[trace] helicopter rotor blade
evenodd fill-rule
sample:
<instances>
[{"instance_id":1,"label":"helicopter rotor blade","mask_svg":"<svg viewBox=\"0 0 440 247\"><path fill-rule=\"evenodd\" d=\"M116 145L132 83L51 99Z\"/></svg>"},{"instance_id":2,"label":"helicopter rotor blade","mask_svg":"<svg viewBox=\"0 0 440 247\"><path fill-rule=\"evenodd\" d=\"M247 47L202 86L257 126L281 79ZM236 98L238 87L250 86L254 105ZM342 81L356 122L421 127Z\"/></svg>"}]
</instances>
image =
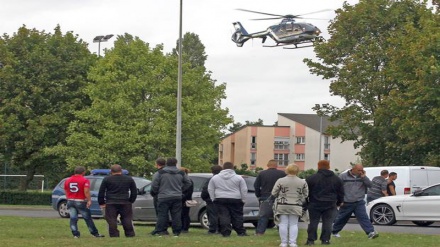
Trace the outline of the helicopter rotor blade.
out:
<instances>
[{"instance_id":1,"label":"helicopter rotor blade","mask_svg":"<svg viewBox=\"0 0 440 247\"><path fill-rule=\"evenodd\" d=\"M285 17L273 17L271 18L264 18L250 19L251 20L273 20L282 19Z\"/></svg>"},{"instance_id":2,"label":"helicopter rotor blade","mask_svg":"<svg viewBox=\"0 0 440 247\"><path fill-rule=\"evenodd\" d=\"M335 11L331 9L323 9L323 10L312 12L299 15L296 16L301 16L313 14L318 13L330 11Z\"/></svg>"},{"instance_id":3,"label":"helicopter rotor blade","mask_svg":"<svg viewBox=\"0 0 440 247\"><path fill-rule=\"evenodd\" d=\"M283 16L284 15L273 14L261 12L249 10L243 9L235 9L237 10L247 12L260 14L272 16L276 16L282 18Z\"/></svg>"}]
</instances>

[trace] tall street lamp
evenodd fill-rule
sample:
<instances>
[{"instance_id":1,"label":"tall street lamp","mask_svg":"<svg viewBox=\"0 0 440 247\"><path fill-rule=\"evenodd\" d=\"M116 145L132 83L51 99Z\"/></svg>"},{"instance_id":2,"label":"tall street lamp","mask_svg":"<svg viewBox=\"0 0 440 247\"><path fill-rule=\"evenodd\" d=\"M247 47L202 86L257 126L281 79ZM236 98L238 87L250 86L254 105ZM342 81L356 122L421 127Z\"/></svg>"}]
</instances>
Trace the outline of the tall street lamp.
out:
<instances>
[{"instance_id":1,"label":"tall street lamp","mask_svg":"<svg viewBox=\"0 0 440 247\"><path fill-rule=\"evenodd\" d=\"M93 39L93 43L98 43L98 57L100 57L100 43L102 42L106 42L115 35L111 34L109 34L104 36L103 35L97 36Z\"/></svg>"},{"instance_id":2,"label":"tall street lamp","mask_svg":"<svg viewBox=\"0 0 440 247\"><path fill-rule=\"evenodd\" d=\"M181 125L182 119L181 107L182 95L182 44L182 5L183 0L180 0L180 4L179 25L179 31L178 54L178 77L177 100L177 111L176 134L176 158L178 162L177 167L181 167L181 135L182 129Z\"/></svg>"}]
</instances>

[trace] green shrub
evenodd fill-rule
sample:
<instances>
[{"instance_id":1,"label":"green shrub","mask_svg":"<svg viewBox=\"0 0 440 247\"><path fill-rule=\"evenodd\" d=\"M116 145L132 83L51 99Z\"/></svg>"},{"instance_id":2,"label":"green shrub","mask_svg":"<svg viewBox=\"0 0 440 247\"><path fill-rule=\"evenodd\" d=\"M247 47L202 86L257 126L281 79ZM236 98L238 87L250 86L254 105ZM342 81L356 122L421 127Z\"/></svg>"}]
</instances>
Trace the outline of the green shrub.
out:
<instances>
[{"instance_id":1,"label":"green shrub","mask_svg":"<svg viewBox=\"0 0 440 247\"><path fill-rule=\"evenodd\" d=\"M12 191L0 191L0 204L21 205L50 205L51 201L51 192L34 192Z\"/></svg>"}]
</instances>

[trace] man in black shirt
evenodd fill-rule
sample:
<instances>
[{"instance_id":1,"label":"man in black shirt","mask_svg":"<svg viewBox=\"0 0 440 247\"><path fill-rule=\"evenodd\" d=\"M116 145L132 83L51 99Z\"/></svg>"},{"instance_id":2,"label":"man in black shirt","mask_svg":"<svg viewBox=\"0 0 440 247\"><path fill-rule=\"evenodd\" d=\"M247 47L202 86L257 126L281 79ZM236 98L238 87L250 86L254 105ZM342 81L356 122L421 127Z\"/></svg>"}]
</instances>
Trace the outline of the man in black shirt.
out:
<instances>
[{"instance_id":1,"label":"man in black shirt","mask_svg":"<svg viewBox=\"0 0 440 247\"><path fill-rule=\"evenodd\" d=\"M132 203L137 199L137 188L133 178L122 174L122 167L116 164L111 166L111 174L113 175L104 178L100 187L98 197L98 202L100 206L105 212L105 218L108 224L110 237L119 237L119 231L117 228L117 216L120 215L121 223L123 227L126 237L134 237L135 233L132 221L133 212L132 211Z\"/></svg>"},{"instance_id":2,"label":"man in black shirt","mask_svg":"<svg viewBox=\"0 0 440 247\"><path fill-rule=\"evenodd\" d=\"M203 186L202 188L201 197L206 203L206 208L209 224L208 234L215 234L220 231L219 230L219 221L217 211L215 206L209 195L208 188L209 182L211 178L209 178ZM215 165L211 167L211 171L213 175L214 176L218 174L222 169L223 168L219 165Z\"/></svg>"},{"instance_id":3,"label":"man in black shirt","mask_svg":"<svg viewBox=\"0 0 440 247\"><path fill-rule=\"evenodd\" d=\"M307 231L308 237L306 245L314 245L314 241L317 240L317 230L321 217L322 219L322 229L320 239L323 245L327 245L330 244L332 225L337 213L337 207L343 203L344 195L343 183L341 179L330 170L329 160L320 160L318 163L318 171L317 173L306 178L309 189L309 203L308 208L310 220Z\"/></svg>"},{"instance_id":4,"label":"man in black shirt","mask_svg":"<svg viewBox=\"0 0 440 247\"><path fill-rule=\"evenodd\" d=\"M259 219L258 224L256 228L256 235L259 236L264 234L268 225L269 219L273 217L273 212L272 208L273 202L269 200L274 185L279 178L286 176L285 172L276 168L278 164L276 160L270 160L267 165L268 169L260 172L259 173L254 183L255 194L258 199L260 203L259 214Z\"/></svg>"},{"instance_id":5,"label":"man in black shirt","mask_svg":"<svg viewBox=\"0 0 440 247\"><path fill-rule=\"evenodd\" d=\"M392 196L396 195L395 186L396 188L394 181L395 180L397 179L397 174L396 172L392 172L388 174L390 175L389 176L387 180L388 185L387 186L387 192L388 196Z\"/></svg>"}]
</instances>

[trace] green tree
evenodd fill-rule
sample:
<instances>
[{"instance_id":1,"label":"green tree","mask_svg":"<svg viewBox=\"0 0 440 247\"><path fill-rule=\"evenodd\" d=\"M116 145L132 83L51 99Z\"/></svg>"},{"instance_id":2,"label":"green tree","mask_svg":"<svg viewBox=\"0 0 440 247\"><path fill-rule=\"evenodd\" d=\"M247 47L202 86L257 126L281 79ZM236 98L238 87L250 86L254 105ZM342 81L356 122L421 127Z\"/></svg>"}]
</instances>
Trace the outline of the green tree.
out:
<instances>
[{"instance_id":1,"label":"green tree","mask_svg":"<svg viewBox=\"0 0 440 247\"><path fill-rule=\"evenodd\" d=\"M201 41L198 35L194 33L185 33L182 40L182 56L184 61L190 63L192 68L205 68L205 62L207 58L205 51L205 47ZM172 54L177 57L178 54L178 48L179 40L177 40L176 48L173 49Z\"/></svg>"},{"instance_id":2,"label":"green tree","mask_svg":"<svg viewBox=\"0 0 440 247\"><path fill-rule=\"evenodd\" d=\"M63 34L59 26L55 27L54 34L27 28L23 26L12 36L4 34L0 40L0 60L3 64L3 69L0 70L0 151L11 169L27 176L21 185L21 190L26 190L28 185L36 173L55 176L62 174L65 164L62 157L51 154L47 149L65 142L67 127L74 117L73 112L81 108L89 102L82 89L86 82L87 70L95 61L94 57L89 51L86 44L71 32Z\"/></svg>"},{"instance_id":3,"label":"green tree","mask_svg":"<svg viewBox=\"0 0 440 247\"><path fill-rule=\"evenodd\" d=\"M243 126L263 126L264 124L262 119L258 119L257 121L252 121L246 120L244 125L243 124L239 122L235 122L227 128L230 133L233 133L237 131L243 127Z\"/></svg>"},{"instance_id":4,"label":"green tree","mask_svg":"<svg viewBox=\"0 0 440 247\"><path fill-rule=\"evenodd\" d=\"M331 80L330 90L332 94L344 98L346 102L344 107L338 108L330 105L318 106L314 108L318 113L330 115L330 120L339 120L341 125L329 128L329 133L344 140L355 140L355 147L362 147L361 156L365 164L374 165L407 165L424 163L439 165L431 156L433 152L437 153L439 138L429 138L426 134L434 130L438 132L439 102L438 80L439 26L438 16L422 2L411 0L394 1L390 0L367 1L362 0L354 6L344 3L342 9L337 10L337 16L328 28L332 38L314 48L319 61L304 60L312 73ZM415 135L421 133L433 143L417 148ZM408 112L424 102L427 110L419 111L406 120ZM412 130L413 121L421 121L417 131Z\"/></svg>"},{"instance_id":5,"label":"green tree","mask_svg":"<svg viewBox=\"0 0 440 247\"><path fill-rule=\"evenodd\" d=\"M153 48L138 38L127 34L117 38L113 49L108 50L105 57L90 70L89 79L95 82L85 90L93 102L92 106L76 113L78 119L69 126L68 146L59 149L65 153L72 164L81 161L90 167L101 167L113 163L118 163L129 169L134 173L149 173L153 168L154 160L161 156L169 157L175 154L177 75L177 56L164 54L162 44ZM216 86L203 66L195 67L187 62L183 62L182 117L182 165L194 171L206 170L217 153L214 148L221 135L221 130L230 122L227 109L221 109L221 100L225 98L225 84Z\"/></svg>"}]
</instances>

